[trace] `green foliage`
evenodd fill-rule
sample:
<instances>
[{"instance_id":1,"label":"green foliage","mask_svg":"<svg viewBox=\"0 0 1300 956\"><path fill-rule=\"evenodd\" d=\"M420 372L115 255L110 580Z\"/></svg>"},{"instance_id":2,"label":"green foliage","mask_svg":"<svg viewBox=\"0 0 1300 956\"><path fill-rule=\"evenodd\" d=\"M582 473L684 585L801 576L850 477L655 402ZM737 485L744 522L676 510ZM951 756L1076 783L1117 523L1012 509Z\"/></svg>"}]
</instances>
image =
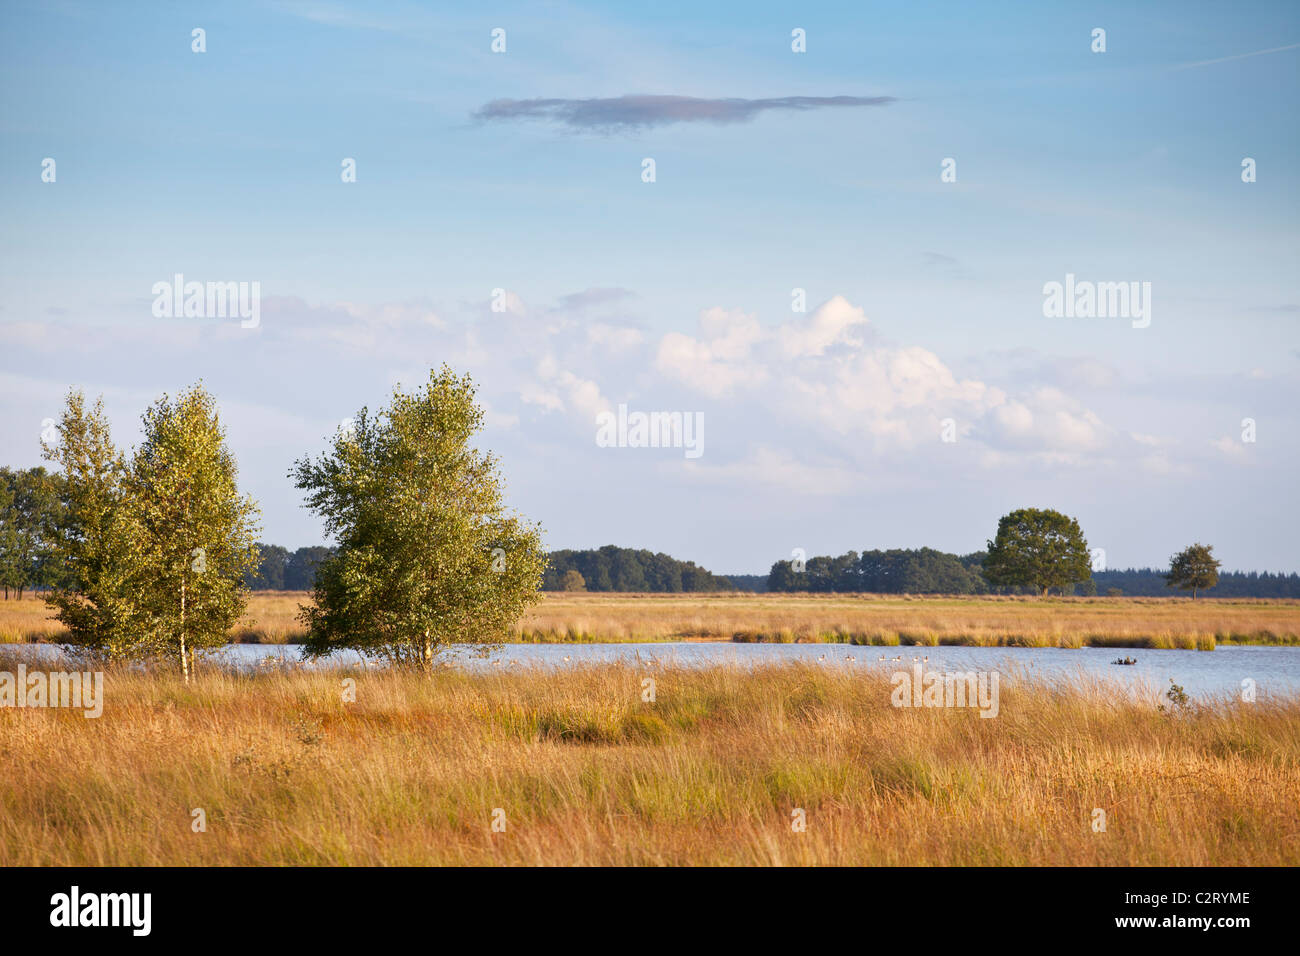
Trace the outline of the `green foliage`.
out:
<instances>
[{"instance_id":1,"label":"green foliage","mask_svg":"<svg viewBox=\"0 0 1300 956\"><path fill-rule=\"evenodd\" d=\"M244 585L251 590L286 590L285 580L287 567L291 558L290 552L284 547L258 542L257 549L259 557L257 567L245 572Z\"/></svg>"},{"instance_id":2,"label":"green foliage","mask_svg":"<svg viewBox=\"0 0 1300 956\"><path fill-rule=\"evenodd\" d=\"M1051 509L1019 509L1000 519L996 540L988 542L988 554L983 565L984 577L994 586L1032 586L1045 595L1050 587L1061 588L1091 579L1090 561L1087 543L1076 520Z\"/></svg>"},{"instance_id":3,"label":"green foliage","mask_svg":"<svg viewBox=\"0 0 1300 956\"><path fill-rule=\"evenodd\" d=\"M100 399L88 411L82 393L73 389L67 396L65 408L57 425L57 441L43 446L45 458L58 466L63 484L64 510L51 558L56 585L45 598L58 620L69 630L68 643L95 651L111 659L129 658L146 650L148 625L144 612L144 591L150 584L143 556L143 543L136 514L129 504L128 468L112 442L109 424Z\"/></svg>"},{"instance_id":4,"label":"green foliage","mask_svg":"<svg viewBox=\"0 0 1300 956\"><path fill-rule=\"evenodd\" d=\"M1171 703L1171 711L1176 714L1187 712L1192 709L1191 698L1185 691L1184 687L1174 682L1171 677L1170 686L1166 693L1166 697ZM1162 712L1166 711L1165 705L1159 705L1158 709Z\"/></svg>"},{"instance_id":5,"label":"green foliage","mask_svg":"<svg viewBox=\"0 0 1300 956\"><path fill-rule=\"evenodd\" d=\"M561 585L563 591L570 592L582 592L586 590L585 580L581 574L575 569L571 569L565 572Z\"/></svg>"},{"instance_id":6,"label":"green foliage","mask_svg":"<svg viewBox=\"0 0 1300 956\"><path fill-rule=\"evenodd\" d=\"M292 552L282 546L258 542L259 565L245 574L245 584L251 591L270 590L309 591L314 587L317 569L320 564L334 553L335 549L322 546L301 547Z\"/></svg>"},{"instance_id":7,"label":"green foliage","mask_svg":"<svg viewBox=\"0 0 1300 956\"><path fill-rule=\"evenodd\" d=\"M212 397L197 385L172 401L165 396L144 412L144 441L129 463L114 447L101 401L88 411L81 392L71 391L57 429L58 441L44 447L46 458L59 465L65 506L51 560L58 586L45 598L70 633L69 642L113 659L160 655L179 661L188 679L191 656L195 649L225 644L228 631L247 607L243 576L257 565L255 504L237 494L235 461L227 449Z\"/></svg>"},{"instance_id":8,"label":"green foliage","mask_svg":"<svg viewBox=\"0 0 1300 956\"><path fill-rule=\"evenodd\" d=\"M323 562L335 553L335 549L322 546L307 546L298 549L288 556L284 570L284 588L288 590L310 590L314 587L317 569Z\"/></svg>"},{"instance_id":9,"label":"green foliage","mask_svg":"<svg viewBox=\"0 0 1300 956\"><path fill-rule=\"evenodd\" d=\"M318 567L314 590L315 606L303 608L301 617L308 630L307 653L319 656L344 647L383 656L395 662L431 667L435 651L452 643L486 644L500 641L525 608L537 601L544 565L540 529L504 511L497 459L469 446L483 419L472 382L445 367L430 374L428 385L410 394L395 389L390 405L375 417L362 408L352 429L336 434L331 452L315 460L302 458L291 472L297 487L307 492L308 506L324 518L327 533L338 542L338 550Z\"/></svg>"},{"instance_id":10,"label":"green foliage","mask_svg":"<svg viewBox=\"0 0 1300 956\"><path fill-rule=\"evenodd\" d=\"M165 395L143 413L144 442L136 452L128 482L130 506L139 523L142 556L150 582L143 594L151 641L157 650L179 661L188 674L187 652L225 644L228 631L247 607L244 574L258 565L256 538L258 509L251 499L238 494L236 464L227 447L213 398L199 385L171 400Z\"/></svg>"},{"instance_id":11,"label":"green foliage","mask_svg":"<svg viewBox=\"0 0 1300 956\"><path fill-rule=\"evenodd\" d=\"M1213 557L1212 546L1195 543L1172 557L1169 572L1165 575L1167 586L1192 591L1194 600L1198 590L1212 588L1218 583L1218 571L1221 563Z\"/></svg>"},{"instance_id":12,"label":"green foliage","mask_svg":"<svg viewBox=\"0 0 1300 956\"><path fill-rule=\"evenodd\" d=\"M12 488L11 468L0 469L0 586L4 589L6 598L11 587L16 588L22 576L21 571L22 564L18 559L18 534L17 527L19 516Z\"/></svg>"},{"instance_id":13,"label":"green foliage","mask_svg":"<svg viewBox=\"0 0 1300 956\"><path fill-rule=\"evenodd\" d=\"M48 474L43 467L28 469L0 468L0 588L16 591L19 598L27 588L54 583L54 571L49 562L49 556L57 538L63 507L61 498L62 483L57 475Z\"/></svg>"}]
</instances>

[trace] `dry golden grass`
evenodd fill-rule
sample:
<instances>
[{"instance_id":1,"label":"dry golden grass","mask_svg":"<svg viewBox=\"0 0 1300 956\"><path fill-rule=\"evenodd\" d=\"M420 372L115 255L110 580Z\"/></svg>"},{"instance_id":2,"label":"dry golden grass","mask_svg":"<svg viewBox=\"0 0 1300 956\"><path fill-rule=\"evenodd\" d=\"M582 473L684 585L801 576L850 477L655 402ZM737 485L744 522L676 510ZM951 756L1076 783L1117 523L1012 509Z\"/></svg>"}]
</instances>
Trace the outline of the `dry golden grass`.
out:
<instances>
[{"instance_id":1,"label":"dry golden grass","mask_svg":"<svg viewBox=\"0 0 1300 956\"><path fill-rule=\"evenodd\" d=\"M247 610L231 633L231 642L264 643L295 643L302 641L303 629L297 620L299 606L311 600L308 592L264 592L253 592ZM0 643L58 642L66 632L52 616L50 610L41 598L29 593L20 601L15 598L0 601Z\"/></svg>"},{"instance_id":2,"label":"dry golden grass","mask_svg":"<svg viewBox=\"0 0 1300 956\"><path fill-rule=\"evenodd\" d=\"M1222 702L1170 716L1092 683L1063 686L1004 680L999 717L986 720L970 709L893 709L887 675L787 665L763 668L653 669L606 665L561 672L356 672L356 703L341 701L341 672L231 673L205 668L189 687L166 673L108 672L106 709L98 720L65 710L0 710L0 865L519 864L1300 865L1300 699ZM657 702L641 702L642 678L657 679ZM807 811L807 832L792 832L792 809ZM1108 811L1106 833L1092 832L1093 809ZM192 832L192 809L206 811L207 832ZM505 811L506 833L490 832L494 808Z\"/></svg>"},{"instance_id":3,"label":"dry golden grass","mask_svg":"<svg viewBox=\"0 0 1300 956\"><path fill-rule=\"evenodd\" d=\"M1085 645L1210 648L1217 642L1300 644L1300 601L1251 599L981 597L765 594L742 593L675 595L600 593L550 593L520 621L511 638L518 641L579 642L697 640L827 641L873 644L956 644L1078 647ZM231 640L252 643L295 643L303 637L297 618L299 605L311 599L305 592L255 592L240 624L231 632ZM58 641L61 630L39 598L0 601L0 642Z\"/></svg>"},{"instance_id":4,"label":"dry golden grass","mask_svg":"<svg viewBox=\"0 0 1300 956\"><path fill-rule=\"evenodd\" d=\"M678 640L682 639L847 642L870 644L944 644L1066 646L1091 645L1212 648L1216 642L1300 643L1300 601L1238 599L1118 598L959 597L878 595L738 594L669 595L593 593L589 594L547 594L544 601L525 615L516 632L516 639L545 641Z\"/></svg>"}]
</instances>

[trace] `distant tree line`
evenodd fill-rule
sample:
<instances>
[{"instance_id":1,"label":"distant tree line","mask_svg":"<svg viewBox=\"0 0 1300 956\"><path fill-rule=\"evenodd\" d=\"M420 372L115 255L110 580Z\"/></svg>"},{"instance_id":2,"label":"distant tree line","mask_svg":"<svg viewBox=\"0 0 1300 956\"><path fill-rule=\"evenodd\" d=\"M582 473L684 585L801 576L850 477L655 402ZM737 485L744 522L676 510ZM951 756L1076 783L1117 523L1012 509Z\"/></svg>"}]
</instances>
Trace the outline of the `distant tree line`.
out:
<instances>
[{"instance_id":1,"label":"distant tree line","mask_svg":"<svg viewBox=\"0 0 1300 956\"><path fill-rule=\"evenodd\" d=\"M1285 574L1265 572L1219 571L1213 595L1219 597L1300 598L1300 573ZM1151 568L1093 572L1092 577L1099 594L1105 595L1115 588L1127 596L1168 596L1167 576L1169 572Z\"/></svg>"},{"instance_id":2,"label":"distant tree line","mask_svg":"<svg viewBox=\"0 0 1300 956\"><path fill-rule=\"evenodd\" d=\"M685 569L679 576L641 572L646 584L627 588L638 579L610 573L608 562L602 579L597 556L607 549L579 551L551 551L542 591L564 591L564 575L573 570L581 577L581 591L661 591L668 593L703 591L795 591L894 594L1034 594L1034 587L992 587L980 572L987 550L968 554L950 554L930 548L854 551L835 557L810 558L802 575L794 574L788 561L777 561L769 575L714 575L691 563L632 549L617 548L613 550L659 558ZM292 551L277 545L259 544L261 561L256 571L244 576L244 584L253 591L310 591L316 582L316 567L335 551L320 544ZM1170 597L1165 571L1148 567L1092 572L1092 580L1074 585L1069 594L1107 594L1114 591L1129 597ZM1300 597L1300 574L1273 574L1267 571L1219 571L1216 597ZM43 588L49 573L36 562L37 572L28 578ZM654 580L663 581L667 588L646 587ZM608 581L607 587L593 587L592 582ZM572 557L587 554L585 565Z\"/></svg>"},{"instance_id":3,"label":"distant tree line","mask_svg":"<svg viewBox=\"0 0 1300 956\"><path fill-rule=\"evenodd\" d=\"M307 591L314 587L317 569L323 561L335 554L335 549L323 546L302 547L292 552L282 546L258 543L260 559L256 568L245 575L244 582L250 590L274 590Z\"/></svg>"},{"instance_id":4,"label":"distant tree line","mask_svg":"<svg viewBox=\"0 0 1300 956\"><path fill-rule=\"evenodd\" d=\"M791 571L789 561L776 562L768 576L728 576L738 589L749 591L786 591L936 594L1035 594L1033 586L993 587L978 573L987 552L959 555L916 549L851 553L838 557L809 558L802 576ZM1092 571L1090 581L1075 583L1068 591L1070 594L1169 597L1168 571L1154 568ZM1300 575L1265 572L1219 571L1213 594L1218 597L1300 598ZM895 574L869 576L848 571L850 567L864 563L868 566L892 564ZM963 567L968 574L964 583L954 568ZM946 559L941 562L924 556L926 552ZM934 565L943 570L928 570ZM892 556L882 561L880 556Z\"/></svg>"},{"instance_id":5,"label":"distant tree line","mask_svg":"<svg viewBox=\"0 0 1300 956\"><path fill-rule=\"evenodd\" d=\"M819 556L810 558L801 566L793 560L778 561L773 565L767 578L765 590L773 592L827 592L984 594L994 590L980 573L985 551L963 556L941 552L930 548L865 551L861 553L851 551L837 557Z\"/></svg>"},{"instance_id":6,"label":"distant tree line","mask_svg":"<svg viewBox=\"0 0 1300 956\"><path fill-rule=\"evenodd\" d=\"M1089 571L1079 563L1087 545L1071 518L1030 509L1007 515L998 527L1002 545L1001 574L990 575L990 548L961 556L929 548L877 550L775 562L767 575L717 575L693 563L650 551L607 546L598 549L554 551L547 555L542 590L684 593L736 590L758 592L961 594L1042 594L1045 586L1061 594L1167 597L1175 586L1195 594L1210 587L1218 597L1300 598L1300 573L1220 572L1209 548L1197 543L1172 558L1168 572L1153 568ZM104 509L101 502L84 503L86 479L69 482L64 470L0 468L0 591L5 599L32 590L52 592L78 588L75 562L66 561L66 544L84 534L85 516L72 514L74 508ZM258 544L256 564L243 571L241 584L249 590L313 590L319 567L337 555L337 549L313 545L292 551L274 544ZM1056 567L1047 578L1025 557L1036 548L1018 548L1017 536L1038 535L1070 544L1043 564ZM102 438L104 462L80 468L112 475L111 446ZM73 417L59 427L86 426L79 399ZM993 578L1037 583L994 583Z\"/></svg>"},{"instance_id":7,"label":"distant tree line","mask_svg":"<svg viewBox=\"0 0 1300 956\"><path fill-rule=\"evenodd\" d=\"M607 545L598 549L553 551L549 554L543 581L543 590L551 591L570 590L644 592L667 593L725 591L735 590L735 585L726 577L714 574L690 561L680 561L666 554ZM571 586L575 582L568 572L576 572L582 579L582 588L564 586L567 576Z\"/></svg>"},{"instance_id":8,"label":"distant tree line","mask_svg":"<svg viewBox=\"0 0 1300 956\"><path fill-rule=\"evenodd\" d=\"M28 589L57 587L64 576L52 555L63 525L66 511L66 484L61 475L48 472L45 468L15 469L4 467L0 469L0 586L6 599L12 594L20 599Z\"/></svg>"},{"instance_id":9,"label":"distant tree line","mask_svg":"<svg viewBox=\"0 0 1300 956\"><path fill-rule=\"evenodd\" d=\"M753 576L734 575L731 579L740 589L779 592L953 594L1063 594L1089 596L1168 596L1172 587L1190 593L1194 599L1200 591L1211 589L1220 597L1300 598L1300 573L1278 574L1263 572L1222 572L1211 546L1195 543L1171 557L1168 571L1149 568L1094 571L1089 567L1087 544L1076 521L1056 512L1023 508L1002 518L997 537L984 551L959 556L926 548L859 552L775 562L760 588Z\"/></svg>"},{"instance_id":10,"label":"distant tree line","mask_svg":"<svg viewBox=\"0 0 1300 956\"><path fill-rule=\"evenodd\" d=\"M677 593L730 591L737 588L728 577L713 574L689 561L679 561L666 554L611 546L596 549L555 551L548 554L541 587L546 591L605 591ZM318 546L300 548L292 552L278 545L260 544L261 562L257 569L246 576L245 583L251 590L310 590L314 587L317 567L336 553L333 548Z\"/></svg>"}]
</instances>

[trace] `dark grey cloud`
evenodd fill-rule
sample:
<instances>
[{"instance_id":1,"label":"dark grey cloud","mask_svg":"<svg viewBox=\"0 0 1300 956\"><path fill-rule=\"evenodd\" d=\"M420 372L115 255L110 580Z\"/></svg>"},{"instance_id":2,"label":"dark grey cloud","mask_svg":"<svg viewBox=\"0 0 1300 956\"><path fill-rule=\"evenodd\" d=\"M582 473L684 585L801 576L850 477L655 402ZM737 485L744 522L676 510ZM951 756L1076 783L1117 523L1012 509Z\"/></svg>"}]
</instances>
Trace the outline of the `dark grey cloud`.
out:
<instances>
[{"instance_id":1,"label":"dark grey cloud","mask_svg":"<svg viewBox=\"0 0 1300 956\"><path fill-rule=\"evenodd\" d=\"M832 96L828 97L802 96L756 99L734 98L704 98L670 95L626 95L621 97L582 99L542 98L525 100L497 99L485 104L473 116L482 121L531 119L553 122L576 129L606 132L659 126L682 122L706 122L721 124L748 122L764 111L775 110L803 111L822 108L882 106L895 102L895 97Z\"/></svg>"}]
</instances>

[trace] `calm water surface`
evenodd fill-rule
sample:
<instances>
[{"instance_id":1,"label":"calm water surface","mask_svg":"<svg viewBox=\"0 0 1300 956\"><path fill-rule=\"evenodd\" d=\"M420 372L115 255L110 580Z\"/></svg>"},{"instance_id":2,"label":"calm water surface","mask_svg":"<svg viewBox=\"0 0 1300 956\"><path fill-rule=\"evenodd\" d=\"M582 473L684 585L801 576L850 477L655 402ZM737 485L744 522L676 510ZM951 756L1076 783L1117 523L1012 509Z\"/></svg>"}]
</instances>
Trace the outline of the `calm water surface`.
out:
<instances>
[{"instance_id":1,"label":"calm water surface","mask_svg":"<svg viewBox=\"0 0 1300 956\"><path fill-rule=\"evenodd\" d=\"M727 642L671 642L623 644L516 644L499 647L485 656L463 647L444 652L443 660L474 670L526 666L562 667L593 663L619 662L649 665L707 666L717 664L750 665L799 660L835 668L911 670L914 658L929 657L923 668L942 671L997 670L1009 678L1018 674L1055 678L1088 675L1161 695L1172 680L1194 695L1239 695L1244 679L1254 680L1259 694L1300 694L1300 647L1222 646L1213 651L1079 648L870 647L822 644L742 644ZM293 663L301 659L298 645L232 645L213 653L214 658L228 664L252 667L269 658ZM23 656L36 661L57 656L58 648L48 645L9 645ZM310 666L354 666L362 660L357 654L339 654ZM1125 656L1138 660L1134 666L1119 666L1110 662Z\"/></svg>"}]
</instances>

